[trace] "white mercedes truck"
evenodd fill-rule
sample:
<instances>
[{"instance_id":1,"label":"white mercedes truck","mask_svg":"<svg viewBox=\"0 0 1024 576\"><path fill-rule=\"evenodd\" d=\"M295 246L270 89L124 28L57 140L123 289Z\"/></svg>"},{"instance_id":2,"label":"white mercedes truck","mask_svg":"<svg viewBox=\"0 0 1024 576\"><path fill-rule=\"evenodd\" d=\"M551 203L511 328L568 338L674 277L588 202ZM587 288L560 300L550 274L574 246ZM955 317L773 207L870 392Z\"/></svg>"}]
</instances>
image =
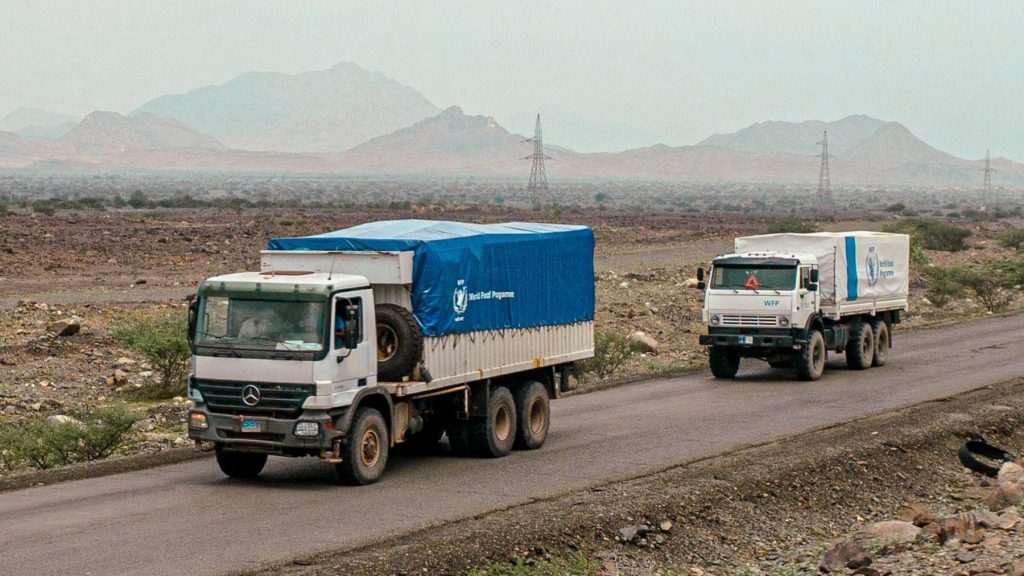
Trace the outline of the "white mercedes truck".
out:
<instances>
[{"instance_id":1,"label":"white mercedes truck","mask_svg":"<svg viewBox=\"0 0 1024 576\"><path fill-rule=\"evenodd\" d=\"M252 478L261 473L269 455L314 456L335 466L339 481L366 485L382 478L390 448L402 443L431 448L446 434L455 453L501 458L513 448L536 449L546 441L550 420L549 402L572 387L575 361L593 356L593 316L594 312L593 235L588 227L522 223L481 225L413 220L370 223L317 236L274 239L261 255L260 270L212 277L202 282L190 310L189 334L193 355L189 387L189 435L200 448L214 449L220 469L231 478Z\"/></svg>"},{"instance_id":2,"label":"white mercedes truck","mask_svg":"<svg viewBox=\"0 0 1024 576\"><path fill-rule=\"evenodd\" d=\"M893 341L892 330L908 307L909 239L907 235L860 231L856 232L799 234L787 233L736 238L735 253L715 258L706 277L703 268L698 270L698 286L705 291L702 319L706 329L699 342L708 349L711 372L717 378L734 378L743 358L764 360L775 368L792 368L801 380L817 380L823 373L829 351L845 353L847 366L859 370L886 364Z\"/></svg>"}]
</instances>

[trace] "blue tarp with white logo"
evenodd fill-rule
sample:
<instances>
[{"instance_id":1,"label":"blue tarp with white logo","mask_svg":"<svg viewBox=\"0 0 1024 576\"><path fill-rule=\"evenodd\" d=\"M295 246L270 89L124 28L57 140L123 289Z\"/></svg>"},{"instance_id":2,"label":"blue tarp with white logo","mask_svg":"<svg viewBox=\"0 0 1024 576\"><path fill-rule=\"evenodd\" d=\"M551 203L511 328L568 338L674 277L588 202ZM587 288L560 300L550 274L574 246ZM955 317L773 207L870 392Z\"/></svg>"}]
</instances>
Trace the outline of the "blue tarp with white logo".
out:
<instances>
[{"instance_id":1,"label":"blue tarp with white logo","mask_svg":"<svg viewBox=\"0 0 1024 576\"><path fill-rule=\"evenodd\" d=\"M427 336L495 329L534 327L593 320L595 303L593 258L594 238L590 227L582 226L530 223L472 224L443 221L400 220L368 223L350 228L308 237L272 239L267 247L272 250L343 251L414 251L412 294L413 312Z\"/></svg>"}]
</instances>

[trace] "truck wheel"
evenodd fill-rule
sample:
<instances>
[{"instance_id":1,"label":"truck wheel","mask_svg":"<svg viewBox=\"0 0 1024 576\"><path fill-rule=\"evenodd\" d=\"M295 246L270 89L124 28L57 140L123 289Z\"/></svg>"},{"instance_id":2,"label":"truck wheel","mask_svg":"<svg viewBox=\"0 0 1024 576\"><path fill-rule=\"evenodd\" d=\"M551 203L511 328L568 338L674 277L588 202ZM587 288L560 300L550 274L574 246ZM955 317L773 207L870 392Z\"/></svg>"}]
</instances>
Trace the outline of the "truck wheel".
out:
<instances>
[{"instance_id":1,"label":"truck wheel","mask_svg":"<svg viewBox=\"0 0 1024 576\"><path fill-rule=\"evenodd\" d=\"M869 322L874 334L875 346L872 364L874 366L883 366L886 364L891 344L889 328L887 323L882 320L877 318L873 318Z\"/></svg>"},{"instance_id":2,"label":"truck wheel","mask_svg":"<svg viewBox=\"0 0 1024 576\"><path fill-rule=\"evenodd\" d=\"M383 381L401 381L403 377L410 375L422 356L423 346L423 335L418 323L409 310L395 304L380 304L375 307L378 369L378 378Z\"/></svg>"},{"instance_id":3,"label":"truck wheel","mask_svg":"<svg viewBox=\"0 0 1024 576\"><path fill-rule=\"evenodd\" d=\"M471 418L467 423L467 433L468 447L473 454L481 457L496 458L505 456L511 452L516 436L516 406L512 395L508 388L501 386L491 388L487 409L487 416L480 418Z\"/></svg>"},{"instance_id":4,"label":"truck wheel","mask_svg":"<svg viewBox=\"0 0 1024 576\"><path fill-rule=\"evenodd\" d=\"M550 407L547 389L541 383L534 381L526 381L516 389L514 396L516 412L518 416L514 448L530 450L540 448L544 443L548 435L550 423Z\"/></svg>"},{"instance_id":5,"label":"truck wheel","mask_svg":"<svg viewBox=\"0 0 1024 576\"><path fill-rule=\"evenodd\" d=\"M251 479L255 478L260 474L266 463L268 458L267 454L225 451L218 448L216 451L216 458L218 465L223 473L229 477L237 479Z\"/></svg>"},{"instance_id":6,"label":"truck wheel","mask_svg":"<svg viewBox=\"0 0 1024 576\"><path fill-rule=\"evenodd\" d=\"M348 439L342 452L342 462L336 465L336 473L341 482L351 485L366 485L378 481L383 475L388 458L389 440L387 425L381 413L373 408L360 408L353 422Z\"/></svg>"},{"instance_id":7,"label":"truck wheel","mask_svg":"<svg viewBox=\"0 0 1024 576\"><path fill-rule=\"evenodd\" d=\"M805 381L816 381L822 376L827 358L827 352L823 335L819 330L813 330L807 344L805 344L802 350L798 352L794 359L798 379Z\"/></svg>"},{"instance_id":8,"label":"truck wheel","mask_svg":"<svg viewBox=\"0 0 1024 576\"><path fill-rule=\"evenodd\" d=\"M738 371L740 364L740 357L736 350L729 348L715 346L711 346L709 350L709 362L712 373L716 378L723 379L729 379L734 378Z\"/></svg>"},{"instance_id":9,"label":"truck wheel","mask_svg":"<svg viewBox=\"0 0 1024 576\"><path fill-rule=\"evenodd\" d=\"M875 348L875 343L874 332L868 322L858 322L852 328L850 334L850 340L846 349L846 354L847 364L849 368L857 370L863 370L871 367L873 360Z\"/></svg>"}]
</instances>

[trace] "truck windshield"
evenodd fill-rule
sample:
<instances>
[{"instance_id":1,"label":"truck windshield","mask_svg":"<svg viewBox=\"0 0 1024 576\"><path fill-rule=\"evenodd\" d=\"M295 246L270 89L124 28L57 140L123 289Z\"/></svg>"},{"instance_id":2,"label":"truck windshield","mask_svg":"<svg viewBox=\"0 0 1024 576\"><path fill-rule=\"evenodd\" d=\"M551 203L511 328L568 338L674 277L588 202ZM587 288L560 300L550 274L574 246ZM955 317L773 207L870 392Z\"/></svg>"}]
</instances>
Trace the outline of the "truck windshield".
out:
<instances>
[{"instance_id":1,"label":"truck windshield","mask_svg":"<svg viewBox=\"0 0 1024 576\"><path fill-rule=\"evenodd\" d=\"M324 302L263 300L247 299L243 296L209 296L201 299L196 326L195 343L199 346L224 348L233 352L243 349L262 350L283 350L309 352L324 350L325 323Z\"/></svg>"},{"instance_id":2,"label":"truck windshield","mask_svg":"<svg viewBox=\"0 0 1024 576\"><path fill-rule=\"evenodd\" d=\"M763 289L774 290L794 290L796 281L796 267L770 267L728 266L716 265L713 270L711 285L711 289L759 290Z\"/></svg>"}]
</instances>

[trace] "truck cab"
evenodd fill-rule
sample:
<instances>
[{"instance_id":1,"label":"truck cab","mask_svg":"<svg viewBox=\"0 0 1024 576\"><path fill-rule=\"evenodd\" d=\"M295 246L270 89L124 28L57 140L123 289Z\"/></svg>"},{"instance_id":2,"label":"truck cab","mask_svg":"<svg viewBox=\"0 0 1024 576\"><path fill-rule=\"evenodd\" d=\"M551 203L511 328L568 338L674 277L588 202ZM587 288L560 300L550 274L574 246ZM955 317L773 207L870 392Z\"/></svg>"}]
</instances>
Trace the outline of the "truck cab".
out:
<instances>
[{"instance_id":1,"label":"truck cab","mask_svg":"<svg viewBox=\"0 0 1024 576\"><path fill-rule=\"evenodd\" d=\"M190 433L195 440L231 445L233 449L296 455L319 454L331 451L340 432L331 428L338 409L352 404L359 392L376 388L378 358L374 326L374 296L367 279L363 276L299 271L286 273L250 272L211 277L200 285L190 318L190 340L193 352L193 369L189 384L189 397L195 405L190 415Z\"/></svg>"}]
</instances>

